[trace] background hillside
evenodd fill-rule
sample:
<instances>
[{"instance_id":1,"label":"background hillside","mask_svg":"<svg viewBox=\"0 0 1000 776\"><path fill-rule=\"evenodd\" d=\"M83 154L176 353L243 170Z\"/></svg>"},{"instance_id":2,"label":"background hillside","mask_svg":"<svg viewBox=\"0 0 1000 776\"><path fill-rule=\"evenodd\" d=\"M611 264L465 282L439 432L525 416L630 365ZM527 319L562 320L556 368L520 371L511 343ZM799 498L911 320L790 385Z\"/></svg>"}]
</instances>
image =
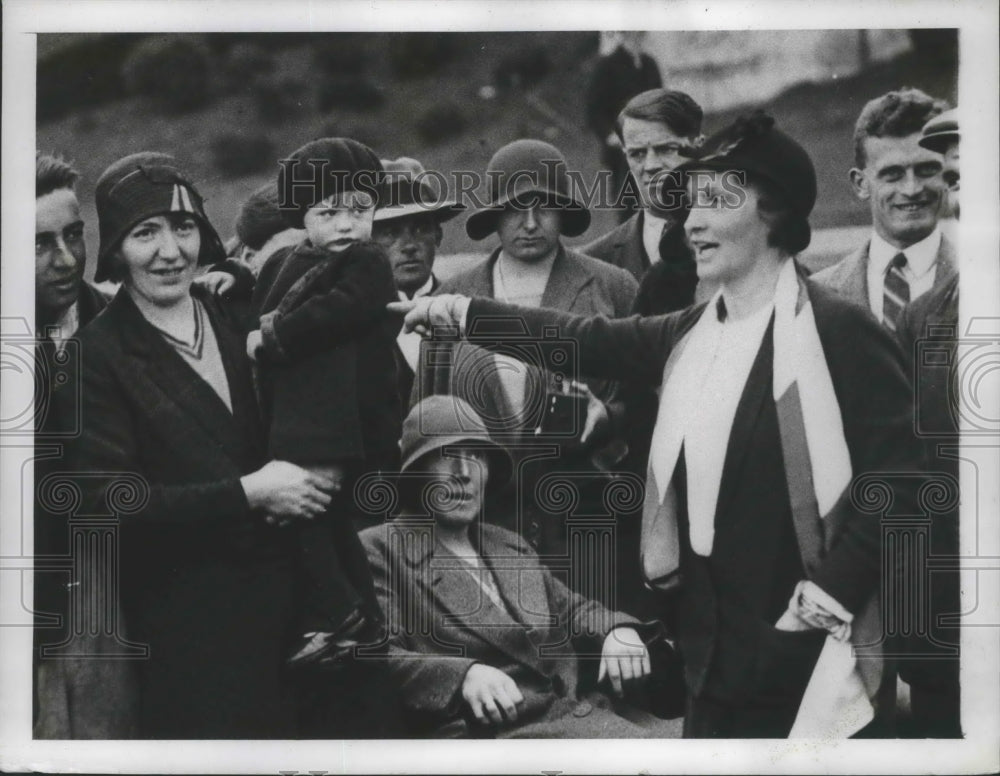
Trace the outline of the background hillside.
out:
<instances>
[{"instance_id":1,"label":"background hillside","mask_svg":"<svg viewBox=\"0 0 1000 776\"><path fill-rule=\"evenodd\" d=\"M571 165L590 175L599 168L598 145L584 124L583 93L598 50L598 33L578 32L509 33L390 33L147 35L113 34L39 35L37 148L70 157L83 174L80 190L91 256L97 254L97 218L92 206L94 185L103 168L120 156L140 150L162 150L176 155L196 176L211 218L226 240L241 203L256 188L274 176L275 160L316 136L349 135L369 144L383 157L414 156L429 169L482 171L496 148L518 137L545 138L563 150ZM865 101L894 87L912 85L955 103L957 71L954 36L945 31L891 61L877 64L857 76L795 86L764 104L783 127L811 151L819 173L819 199L812 222L816 228L865 224L866 214L849 192L846 173L852 159L852 124ZM462 253L487 249L465 237L462 216L447 229L442 253ZM617 222L612 212L595 212L591 230L573 243L585 243ZM734 109L706 116L706 132L712 132L741 111Z\"/></svg>"}]
</instances>

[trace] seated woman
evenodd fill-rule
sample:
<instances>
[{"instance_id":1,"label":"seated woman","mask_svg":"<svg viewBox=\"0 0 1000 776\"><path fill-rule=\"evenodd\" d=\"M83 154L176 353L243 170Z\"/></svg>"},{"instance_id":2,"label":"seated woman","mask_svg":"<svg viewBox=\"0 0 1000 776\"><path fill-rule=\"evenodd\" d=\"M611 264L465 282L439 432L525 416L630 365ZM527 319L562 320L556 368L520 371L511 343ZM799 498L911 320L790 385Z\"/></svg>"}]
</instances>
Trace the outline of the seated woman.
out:
<instances>
[{"instance_id":1,"label":"seated woman","mask_svg":"<svg viewBox=\"0 0 1000 776\"><path fill-rule=\"evenodd\" d=\"M400 697L407 729L419 736L448 737L489 736L513 738L678 737L679 723L660 719L620 702L625 693L650 674L650 654L639 633L650 643L659 636L659 629L580 597L555 578L519 535L478 519L492 492L509 478L512 464L507 453L491 440L481 419L465 401L452 396L431 396L414 406L403 425L400 491L402 508L396 520L364 530L361 535L371 563L379 600L388 621L388 680ZM595 677L587 684L579 657L600 658ZM616 699L597 691L597 685L606 682Z\"/></svg>"}]
</instances>

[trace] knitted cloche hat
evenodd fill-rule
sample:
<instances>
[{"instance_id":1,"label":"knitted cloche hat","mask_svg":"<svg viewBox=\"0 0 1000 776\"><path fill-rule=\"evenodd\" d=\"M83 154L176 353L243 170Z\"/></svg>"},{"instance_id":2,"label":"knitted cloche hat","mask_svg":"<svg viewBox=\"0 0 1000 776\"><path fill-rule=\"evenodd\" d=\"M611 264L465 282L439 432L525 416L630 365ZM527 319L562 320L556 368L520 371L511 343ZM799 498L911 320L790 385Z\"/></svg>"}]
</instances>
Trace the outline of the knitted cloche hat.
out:
<instances>
[{"instance_id":1,"label":"knitted cloche hat","mask_svg":"<svg viewBox=\"0 0 1000 776\"><path fill-rule=\"evenodd\" d=\"M383 167L377 155L366 145L350 138L322 138L310 142L295 151L288 157L279 161L277 185L280 206L290 227L304 228L303 218L309 208L332 196L349 191L367 191L377 203L382 182Z\"/></svg>"}]
</instances>

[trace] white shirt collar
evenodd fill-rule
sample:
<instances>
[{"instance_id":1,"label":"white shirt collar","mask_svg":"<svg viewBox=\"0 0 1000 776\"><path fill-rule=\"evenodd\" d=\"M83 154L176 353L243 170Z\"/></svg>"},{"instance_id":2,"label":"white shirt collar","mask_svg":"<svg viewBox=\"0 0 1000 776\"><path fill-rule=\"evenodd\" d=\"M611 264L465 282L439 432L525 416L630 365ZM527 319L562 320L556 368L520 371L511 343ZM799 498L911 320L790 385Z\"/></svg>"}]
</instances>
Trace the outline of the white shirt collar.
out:
<instances>
[{"instance_id":1,"label":"white shirt collar","mask_svg":"<svg viewBox=\"0 0 1000 776\"><path fill-rule=\"evenodd\" d=\"M424 284L413 293L412 297L406 295L406 293L401 290L396 290L400 301L410 301L410 300L429 295L434 287L435 276L432 273Z\"/></svg>"},{"instance_id":2,"label":"white shirt collar","mask_svg":"<svg viewBox=\"0 0 1000 776\"><path fill-rule=\"evenodd\" d=\"M65 347L65 342L73 336L79 330L79 303L77 301L64 311L53 326L49 328L50 336L60 352Z\"/></svg>"},{"instance_id":3,"label":"white shirt collar","mask_svg":"<svg viewBox=\"0 0 1000 776\"><path fill-rule=\"evenodd\" d=\"M642 232L642 242L648 258L651 264L658 262L661 258L659 251L659 245L664 230L667 225L667 220L658 216L654 215L647 209L643 211Z\"/></svg>"},{"instance_id":4,"label":"white shirt collar","mask_svg":"<svg viewBox=\"0 0 1000 776\"><path fill-rule=\"evenodd\" d=\"M901 251L906 256L908 273L913 277L917 278L923 275L934 267L940 246L942 237L940 229L936 226L933 231L922 240L901 250L890 244L880 236L877 232L873 232L869 249L869 261L873 269L880 274L884 274L893 258Z\"/></svg>"}]
</instances>

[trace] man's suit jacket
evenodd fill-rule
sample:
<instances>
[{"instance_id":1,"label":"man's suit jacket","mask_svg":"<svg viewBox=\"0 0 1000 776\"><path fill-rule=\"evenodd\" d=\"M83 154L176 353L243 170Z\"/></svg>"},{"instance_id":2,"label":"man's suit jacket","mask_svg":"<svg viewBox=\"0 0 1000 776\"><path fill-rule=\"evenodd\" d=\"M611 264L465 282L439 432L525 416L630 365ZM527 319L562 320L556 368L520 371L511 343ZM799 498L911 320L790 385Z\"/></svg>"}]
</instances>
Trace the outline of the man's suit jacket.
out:
<instances>
[{"instance_id":1,"label":"man's suit jacket","mask_svg":"<svg viewBox=\"0 0 1000 776\"><path fill-rule=\"evenodd\" d=\"M70 470L85 474L83 514L102 514L115 502L109 477L138 476L149 489L120 519L118 550L121 600L129 639L150 645L150 658L133 662L137 673L139 709L134 716L141 738L229 738L286 737L294 732L291 701L284 673L284 651L294 613L293 579L294 534L265 525L262 516L251 513L239 478L258 469L268 460L245 347L245 331L234 325L223 306L208 294L192 289L204 305L218 342L230 390L232 411L149 323L123 288L100 317L81 333L82 433L69 449ZM57 391L58 403L75 398Z\"/></svg>"},{"instance_id":2,"label":"man's suit jacket","mask_svg":"<svg viewBox=\"0 0 1000 776\"><path fill-rule=\"evenodd\" d=\"M630 272L637 281L641 281L643 276L650 265L650 260L646 253L642 238L643 211L640 210L614 229L591 242L576 249L581 253L601 260Z\"/></svg>"},{"instance_id":3,"label":"man's suit jacket","mask_svg":"<svg viewBox=\"0 0 1000 776\"><path fill-rule=\"evenodd\" d=\"M361 539L368 553L379 600L387 618L389 638L386 666L390 684L397 690L407 728L414 736L463 737L476 734L478 727L465 710L460 690L467 672L474 663L490 665L507 673L518 685L525 700L515 727L498 730L498 737L559 737L576 736L633 737L644 734L641 729L609 711L607 700L594 691L594 676L582 677L580 656L600 657L604 637L614 627L622 625L642 626L630 616L614 612L573 592L554 577L517 534L488 523L480 523L469 529L480 556L492 570L505 608L498 608L484 593L463 560L435 547L432 521L404 516L360 532Z\"/></svg>"},{"instance_id":4,"label":"man's suit jacket","mask_svg":"<svg viewBox=\"0 0 1000 776\"><path fill-rule=\"evenodd\" d=\"M811 277L818 283L834 290L849 300L870 310L867 281L869 241L846 256L837 264L815 273ZM943 233L938 251L933 288L935 289L947 284L957 273L956 257L954 245Z\"/></svg>"},{"instance_id":5,"label":"man's suit jacket","mask_svg":"<svg viewBox=\"0 0 1000 776\"><path fill-rule=\"evenodd\" d=\"M674 473L679 491L683 581L678 604L677 637L686 665L687 681L690 692L738 705L768 693L792 692L791 677L782 678L782 657L816 636L778 631L772 626L786 608L796 582L805 577L794 531L772 389L773 340L769 328L740 399L728 444L715 515L715 541L710 558L695 556L686 537L684 458ZM918 471L919 457L912 444L912 393L902 367L901 353L886 331L869 316L817 284L807 281L818 331L840 408L854 475ZM586 374L626 374L653 387L659 384L668 355L705 309L703 305L665 316L614 320L576 317L549 310L529 310L477 299L468 308L467 325L516 313L532 333L556 325L561 335L577 342L581 371ZM855 507L836 529L837 540L810 577L851 612L858 612L881 582L881 515L864 513ZM892 514L917 514L914 480L890 480L893 491Z\"/></svg>"}]
</instances>

